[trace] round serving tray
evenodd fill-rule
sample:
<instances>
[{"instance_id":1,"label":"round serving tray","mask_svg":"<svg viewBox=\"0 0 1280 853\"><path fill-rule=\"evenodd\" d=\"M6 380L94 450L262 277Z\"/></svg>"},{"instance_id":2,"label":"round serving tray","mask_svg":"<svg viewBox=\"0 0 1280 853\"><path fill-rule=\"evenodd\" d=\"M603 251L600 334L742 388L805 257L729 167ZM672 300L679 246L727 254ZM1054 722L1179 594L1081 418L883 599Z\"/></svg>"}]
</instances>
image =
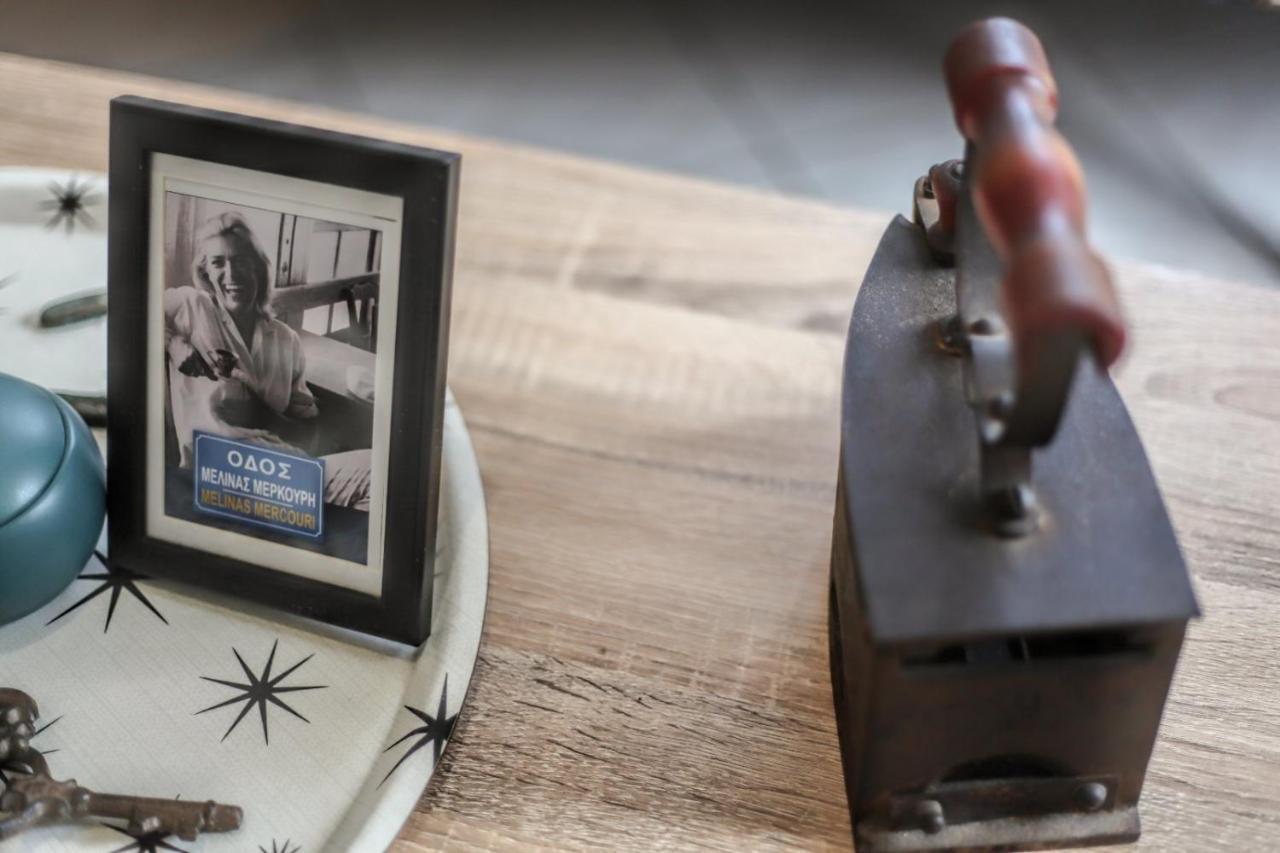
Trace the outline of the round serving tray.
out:
<instances>
[{"instance_id":1,"label":"round serving tray","mask_svg":"<svg viewBox=\"0 0 1280 853\"><path fill-rule=\"evenodd\" d=\"M446 400L440 509L431 637L417 650L167 583L109 572L96 557L65 592L38 612L0 629L0 685L23 689L37 700L42 714L32 743L45 753L54 778L72 778L95 791L222 802L244 807L244 825L232 834L202 834L197 841L141 834L95 821L32 830L7 843L5 850L54 851L188 850L308 853L321 850L382 851L392 842L428 783L452 732L474 670L487 596L488 558L487 522L480 473L462 415L451 395ZM105 285L105 179L99 175L0 169L0 262L17 273L0 295L0 369L63 391L94 395L104 387L105 322L97 321L57 334L40 331L32 319L51 298ZM71 181L88 182L100 196L88 210L93 221L47 227L51 214L36 203ZM39 345L40 358L26 358L10 340L14 327ZM63 365L69 359L88 359L89 365ZM14 771L0 766L0 782Z\"/></svg>"}]
</instances>

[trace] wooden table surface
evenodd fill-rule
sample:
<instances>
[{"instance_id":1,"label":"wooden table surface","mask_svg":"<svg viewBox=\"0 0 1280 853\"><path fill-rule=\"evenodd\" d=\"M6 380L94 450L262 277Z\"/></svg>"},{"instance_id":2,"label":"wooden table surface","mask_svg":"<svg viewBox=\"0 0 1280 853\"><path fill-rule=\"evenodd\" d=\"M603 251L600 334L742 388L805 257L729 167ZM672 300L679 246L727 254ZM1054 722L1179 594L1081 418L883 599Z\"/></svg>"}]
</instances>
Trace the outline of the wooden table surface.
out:
<instances>
[{"instance_id":1,"label":"wooden table surface","mask_svg":"<svg viewBox=\"0 0 1280 853\"><path fill-rule=\"evenodd\" d=\"M828 678L826 604L843 330L863 271L888 217L502 145L425 129L159 80L0 55L0 162L105 170L108 98L126 91L462 151L463 175L449 377L477 445L489 502L492 551L490 609L472 693L442 768L401 834L395 850L526 848L696 849L849 848L850 839ZM1213 852L1280 848L1280 291L1149 266L1117 264L1119 284L1133 327L1133 347L1117 375L1166 496L1206 614L1190 631L1143 797L1144 849Z\"/></svg>"}]
</instances>

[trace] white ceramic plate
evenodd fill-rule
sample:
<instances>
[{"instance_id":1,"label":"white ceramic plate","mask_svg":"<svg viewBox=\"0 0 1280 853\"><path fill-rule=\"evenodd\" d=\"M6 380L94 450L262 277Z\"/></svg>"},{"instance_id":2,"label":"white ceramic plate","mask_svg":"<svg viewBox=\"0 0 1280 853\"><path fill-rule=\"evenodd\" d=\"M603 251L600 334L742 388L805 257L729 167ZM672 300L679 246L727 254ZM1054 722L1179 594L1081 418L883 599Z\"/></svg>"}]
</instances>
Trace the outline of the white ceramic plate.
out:
<instances>
[{"instance_id":1,"label":"white ceramic plate","mask_svg":"<svg viewBox=\"0 0 1280 853\"><path fill-rule=\"evenodd\" d=\"M53 774L101 792L223 802L245 808L244 826L234 833L201 835L194 843L171 837L131 837L121 829L94 822L35 830L6 844L5 851L136 850L265 851L381 851L391 843L427 784L456 720L475 666L487 593L488 561L487 524L480 475L463 417L450 395L446 403L439 533L431 638L420 649L409 649L265 609L150 580L111 576L96 559L59 598L19 622L0 628L0 685L23 689L38 700L42 714L33 744L45 751ZM17 266L19 279L0 291L3 323L23 322L51 298L105 278L105 209L92 209L96 227L56 235L33 216L22 241L15 211L30 210L41 188L72 178L65 172L0 170L0 266L17 250L31 249ZM7 342L0 349L0 369L67 391L90 393L103 387L103 360L88 368L59 362L103 349L104 330L91 326L42 344L41 359L18 358ZM257 702L248 690L255 680L275 682L272 695ZM75 288L59 276L79 274ZM14 326L6 325L0 335L4 342Z\"/></svg>"}]
</instances>

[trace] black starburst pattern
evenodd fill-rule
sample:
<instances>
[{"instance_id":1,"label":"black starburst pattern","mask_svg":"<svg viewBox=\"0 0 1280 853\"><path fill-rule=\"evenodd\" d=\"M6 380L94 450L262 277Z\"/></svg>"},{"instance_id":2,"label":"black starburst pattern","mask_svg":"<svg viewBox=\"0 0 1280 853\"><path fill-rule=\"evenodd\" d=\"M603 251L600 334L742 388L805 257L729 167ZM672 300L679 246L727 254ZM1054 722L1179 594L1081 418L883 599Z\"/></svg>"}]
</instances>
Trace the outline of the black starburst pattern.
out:
<instances>
[{"instance_id":1,"label":"black starburst pattern","mask_svg":"<svg viewBox=\"0 0 1280 853\"><path fill-rule=\"evenodd\" d=\"M279 698L277 694L320 689L324 689L326 685L280 686L281 682L313 657L308 655L280 674L272 678L271 671L278 644L278 638L273 645L262 674L257 676L249 667L236 649L232 650L248 680L247 684L203 676L202 679L239 690L240 694L232 698L196 712L197 715L241 702L245 704L222 738L223 742L255 705L259 706L264 743L269 744L267 703L271 703L309 724L308 719Z\"/></svg>"},{"instance_id":2,"label":"black starburst pattern","mask_svg":"<svg viewBox=\"0 0 1280 853\"><path fill-rule=\"evenodd\" d=\"M51 229L64 225L67 234L71 234L76 224L91 227L96 224L85 208L98 200L99 196L88 191L92 188L92 183L88 181L80 184L78 176L73 175L66 184L50 183L48 188L53 198L40 203L40 210L52 211L53 215L47 223L47 227Z\"/></svg>"},{"instance_id":3,"label":"black starburst pattern","mask_svg":"<svg viewBox=\"0 0 1280 853\"><path fill-rule=\"evenodd\" d=\"M166 839L170 838L172 834L162 831L138 832L104 823L103 826L133 839L132 843L113 849L110 853L124 853L128 851L139 851L139 853L160 853L160 851L176 851L176 853L187 853L184 849L168 843Z\"/></svg>"},{"instance_id":4,"label":"black starburst pattern","mask_svg":"<svg viewBox=\"0 0 1280 853\"><path fill-rule=\"evenodd\" d=\"M263 853L298 853L302 848L298 845L291 846L291 841L287 839L280 845L273 839L271 843L271 848L270 850L260 845L258 849Z\"/></svg>"},{"instance_id":5,"label":"black starburst pattern","mask_svg":"<svg viewBox=\"0 0 1280 853\"><path fill-rule=\"evenodd\" d=\"M30 775L31 769L21 765L10 763L0 762L0 786L7 787L9 783L10 774L16 773L24 775ZM41 726L34 731L31 737L32 740L50 728L62 719L62 715ZM50 755L60 751L54 748L49 750L41 750L42 755Z\"/></svg>"},{"instance_id":6,"label":"black starburst pattern","mask_svg":"<svg viewBox=\"0 0 1280 853\"><path fill-rule=\"evenodd\" d=\"M79 579L101 581L100 585L49 620L48 625L53 623L92 600L107 590L111 589L111 596L104 628L104 634L108 631L122 590L126 590L153 613L158 618L167 625L167 620L139 588L135 582L139 580L146 580L146 576L119 567L113 568L107 567L106 559L100 552L94 551L95 556L107 571L80 575Z\"/></svg>"},{"instance_id":7,"label":"black starburst pattern","mask_svg":"<svg viewBox=\"0 0 1280 853\"><path fill-rule=\"evenodd\" d=\"M447 716L447 675L446 675L435 715L433 716L424 711L405 705L405 709L422 721L424 725L416 727L388 746L383 752L389 751L410 738L418 735L418 738L389 771L380 783L379 787L414 753L428 744L433 744L433 766L438 763L443 749L451 735L458 715Z\"/></svg>"}]
</instances>

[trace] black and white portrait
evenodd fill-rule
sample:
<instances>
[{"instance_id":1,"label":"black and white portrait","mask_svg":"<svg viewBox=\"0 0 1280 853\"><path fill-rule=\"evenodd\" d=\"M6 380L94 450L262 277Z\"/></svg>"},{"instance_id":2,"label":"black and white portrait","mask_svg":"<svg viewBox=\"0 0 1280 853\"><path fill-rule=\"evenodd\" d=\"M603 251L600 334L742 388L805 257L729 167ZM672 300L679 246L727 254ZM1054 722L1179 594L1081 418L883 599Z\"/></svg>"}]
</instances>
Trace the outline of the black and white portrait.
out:
<instances>
[{"instance_id":1,"label":"black and white portrait","mask_svg":"<svg viewBox=\"0 0 1280 853\"><path fill-rule=\"evenodd\" d=\"M362 211L327 211L322 204L299 202L308 189L284 178L252 182L252 192L224 185L203 186L185 176L184 161L173 158L176 173L153 193L162 208L162 255L152 273L162 327L157 339L163 424L163 517L368 567L373 561L380 508L379 436L379 387L386 387L391 360L378 360L390 295L383 275L388 243L398 245L397 222ZM314 494L277 477L265 485L230 467L224 453L217 466L200 461L201 435L231 449L230 462L257 474L262 467L302 470L301 461L317 460L317 488ZM313 560L300 565L311 576L321 564ZM274 185L288 192L275 199L267 191ZM273 453L254 454L245 445Z\"/></svg>"}]
</instances>

